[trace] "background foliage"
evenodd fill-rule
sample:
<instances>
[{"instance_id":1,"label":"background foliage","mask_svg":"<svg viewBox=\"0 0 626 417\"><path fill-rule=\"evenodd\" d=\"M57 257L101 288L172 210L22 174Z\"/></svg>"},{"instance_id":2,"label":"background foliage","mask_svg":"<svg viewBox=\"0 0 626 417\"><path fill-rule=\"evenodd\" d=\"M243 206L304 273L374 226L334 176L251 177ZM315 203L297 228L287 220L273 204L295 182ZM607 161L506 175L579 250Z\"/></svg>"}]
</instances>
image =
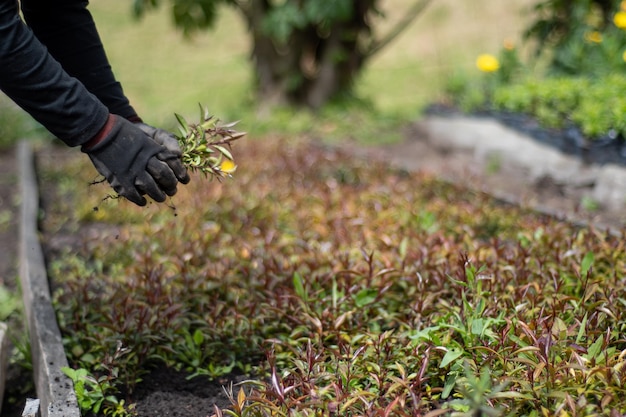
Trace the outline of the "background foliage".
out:
<instances>
[{"instance_id":1,"label":"background foliage","mask_svg":"<svg viewBox=\"0 0 626 417\"><path fill-rule=\"evenodd\" d=\"M501 65L497 72L453 80L447 87L449 100L464 111L502 111L532 115L546 128L571 128L580 131L576 135L579 142L587 140L623 141L626 136L624 121L626 107L622 100L626 66L626 3L614 0L608 1L592 1L588 0L566 1L551 0L537 3L533 22L526 31L526 39L535 49L534 57L524 59L518 48L509 44L505 45L498 54Z\"/></svg>"},{"instance_id":2,"label":"background foliage","mask_svg":"<svg viewBox=\"0 0 626 417\"><path fill-rule=\"evenodd\" d=\"M535 53L540 56L545 55L549 58L550 73L558 75L603 75L623 70L623 55L626 44L626 32L614 24L614 16L620 9L622 2L618 0L546 0L537 2L534 8L535 18L525 33L526 38L535 42Z\"/></svg>"},{"instance_id":3,"label":"background foliage","mask_svg":"<svg viewBox=\"0 0 626 417\"><path fill-rule=\"evenodd\" d=\"M382 15L378 0L335 0L322 3L313 0L295 1L235 1L213 0L171 0L174 23L187 35L200 29L213 26L219 5L230 4L237 10L247 25L250 44L250 64L254 71L253 84L259 106L288 105L318 109L330 101L348 97L353 93L355 80L359 75L367 61L384 48L422 13L432 0L414 0L386 34L379 34L377 21ZM135 15L142 16L147 9L157 7L161 2L153 0L135 0L134 5Z\"/></svg>"}]
</instances>

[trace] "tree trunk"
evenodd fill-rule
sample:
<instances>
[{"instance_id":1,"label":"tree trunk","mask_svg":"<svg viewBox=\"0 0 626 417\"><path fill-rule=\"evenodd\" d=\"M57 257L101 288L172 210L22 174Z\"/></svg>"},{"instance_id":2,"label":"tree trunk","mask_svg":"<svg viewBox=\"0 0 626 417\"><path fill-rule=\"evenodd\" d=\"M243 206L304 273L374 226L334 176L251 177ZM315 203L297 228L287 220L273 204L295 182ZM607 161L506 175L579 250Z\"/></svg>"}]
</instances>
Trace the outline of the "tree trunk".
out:
<instances>
[{"instance_id":1,"label":"tree trunk","mask_svg":"<svg viewBox=\"0 0 626 417\"><path fill-rule=\"evenodd\" d=\"M216 17L217 4L228 4L237 7L246 19L251 36L252 46L251 58L256 76L256 89L260 105L267 106L286 104L317 109L330 100L351 91L355 79L362 69L367 59L385 47L414 20L432 0L413 0L412 4L398 24L384 38L374 39L370 26L372 16L376 15L378 0L343 0L335 4L329 1L324 9L319 8L322 0L171 0L176 24L187 34L211 26ZM163 2L153 0L133 0L135 14L140 15ZM267 28L271 21L277 24L277 28ZM593 0L597 2L607 2L616 0Z\"/></svg>"},{"instance_id":2,"label":"tree trunk","mask_svg":"<svg viewBox=\"0 0 626 417\"><path fill-rule=\"evenodd\" d=\"M256 78L256 85L259 101L268 106L286 104L317 109L335 97L350 91L355 78L362 68L366 59L366 52L363 46L371 31L366 21L366 15L369 11L368 7L372 7L372 0L356 1L356 9L349 21L331 22L328 28L322 31L319 27L312 25L293 30L288 40L284 43L278 43L263 30L264 20L271 7L266 0L254 0L249 3L250 7L244 12L252 37L252 57Z\"/></svg>"}]
</instances>

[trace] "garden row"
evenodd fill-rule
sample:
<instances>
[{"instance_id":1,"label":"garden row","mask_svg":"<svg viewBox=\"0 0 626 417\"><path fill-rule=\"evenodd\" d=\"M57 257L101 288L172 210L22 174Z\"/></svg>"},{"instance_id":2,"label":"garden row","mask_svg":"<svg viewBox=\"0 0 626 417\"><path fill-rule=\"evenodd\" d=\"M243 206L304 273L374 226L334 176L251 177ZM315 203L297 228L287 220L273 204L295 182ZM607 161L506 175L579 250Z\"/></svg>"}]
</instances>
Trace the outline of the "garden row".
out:
<instances>
[{"instance_id":1,"label":"garden row","mask_svg":"<svg viewBox=\"0 0 626 417\"><path fill-rule=\"evenodd\" d=\"M89 228L83 239L50 263L56 309L69 361L86 390L78 402L98 409L106 415L151 415L150 407L132 394L141 390L142 379L155 368L169 368L218 379L236 371L249 380L232 391L232 403L228 408L198 411L211 415L285 415L294 408L301 414L362 415L376 413L398 416L466 412L508 415L571 414L607 414L625 408L623 392L626 344L622 341L626 257L623 234L574 226L411 171L391 168L385 161L359 159L333 147L269 137L237 148L239 168L234 181L208 183L197 177L171 201L176 210L153 206L141 210L117 201L103 201L104 188L81 188L75 178L90 178L86 164L48 165L44 184L57 184L57 195L46 214L47 233Z\"/></svg>"}]
</instances>

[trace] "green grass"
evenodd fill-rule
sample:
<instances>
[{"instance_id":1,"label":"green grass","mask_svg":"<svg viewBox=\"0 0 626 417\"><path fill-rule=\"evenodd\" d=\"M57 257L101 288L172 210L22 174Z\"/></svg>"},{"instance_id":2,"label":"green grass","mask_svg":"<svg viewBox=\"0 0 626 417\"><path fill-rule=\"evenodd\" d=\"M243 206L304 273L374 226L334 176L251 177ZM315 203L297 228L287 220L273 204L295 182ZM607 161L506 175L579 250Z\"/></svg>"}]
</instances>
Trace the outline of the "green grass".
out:
<instances>
[{"instance_id":1,"label":"green grass","mask_svg":"<svg viewBox=\"0 0 626 417\"><path fill-rule=\"evenodd\" d=\"M0 94L0 151L10 149L18 140L27 139L32 139L40 137L45 130L33 120L22 110L18 107L5 96Z\"/></svg>"},{"instance_id":2,"label":"green grass","mask_svg":"<svg viewBox=\"0 0 626 417\"><path fill-rule=\"evenodd\" d=\"M371 61L355 86L356 93L369 106L331 107L320 115L281 109L269 116L257 114L253 102L252 74L249 60L250 46L245 25L233 9L224 8L214 30L198 34L192 39L186 39L174 28L166 6L138 21L133 18L129 3L122 0L95 0L90 6L115 73L135 108L147 122L166 128L175 128L174 112L190 118L195 117L198 102L207 106L212 113L225 120L242 120L240 128L251 132L253 137L276 131L292 134L308 132L317 137L334 139L348 137L370 142L399 140L398 133L389 134L395 124L412 121L419 117L423 108L440 97L451 76L460 72L474 72L474 58L480 53L498 51L504 39L518 40L521 29L527 20L525 9L533 0L519 0L496 6L488 0L478 0L461 4L452 0L437 0L411 27ZM377 22L377 31L385 34L391 23L398 20L409 5L410 0L390 0L381 7L388 18ZM28 130L17 124L18 134ZM18 137L23 135L9 134L1 137Z\"/></svg>"},{"instance_id":3,"label":"green grass","mask_svg":"<svg viewBox=\"0 0 626 417\"><path fill-rule=\"evenodd\" d=\"M245 26L234 10L225 8L214 30L200 34L189 42L172 27L166 7L138 22L132 19L128 3L121 0L93 1L91 6L114 69L132 102L146 119L155 124L174 125L173 112L193 117L198 102L204 104L215 114L227 119L243 119L243 128L254 131L258 125L262 131L283 129L282 120L258 118L251 104L253 93L251 85L252 75L248 60L250 48ZM526 19L524 9L531 1L519 0L495 7L492 2L482 0L460 5L450 0L442 0L437 2L387 49L373 59L356 86L357 95L374 105L373 117L413 120L419 116L423 107L437 98L447 83L448 76L460 70L473 71L474 60L479 53L499 50L504 38L517 40ZM378 23L380 34L389 29L389 22L397 21L410 2L406 0L395 0L382 5L389 18ZM319 123L319 116L295 116L314 120L299 123L301 131L309 131ZM337 115L331 123L339 124L343 118ZM351 131L347 125L343 131Z\"/></svg>"},{"instance_id":4,"label":"green grass","mask_svg":"<svg viewBox=\"0 0 626 417\"><path fill-rule=\"evenodd\" d=\"M423 107L439 99L452 77L459 73L470 74L475 73L475 58L482 53L497 53L502 47L503 41L508 40L521 47L521 33L529 19L529 7L534 1L526 0L498 3L482 0L467 2L460 2L452 0L440 0L434 2L419 19L387 49L374 58L357 88L358 93L373 100L381 111L398 113L407 118L415 118ZM405 0L387 1L383 6L390 21L398 20L409 2ZM383 21L379 30L384 33L388 25Z\"/></svg>"},{"instance_id":5,"label":"green grass","mask_svg":"<svg viewBox=\"0 0 626 417\"><path fill-rule=\"evenodd\" d=\"M174 125L173 113L195 116L198 102L208 106L212 112L224 117L233 116L251 97L249 64L247 59L248 50L243 23L230 9L225 9L215 31L200 34L191 39L186 39L172 26L167 8L148 14L140 22L132 17L129 3L121 0L93 2L90 7L116 74L122 83L129 98L140 114L150 122L156 124Z\"/></svg>"}]
</instances>

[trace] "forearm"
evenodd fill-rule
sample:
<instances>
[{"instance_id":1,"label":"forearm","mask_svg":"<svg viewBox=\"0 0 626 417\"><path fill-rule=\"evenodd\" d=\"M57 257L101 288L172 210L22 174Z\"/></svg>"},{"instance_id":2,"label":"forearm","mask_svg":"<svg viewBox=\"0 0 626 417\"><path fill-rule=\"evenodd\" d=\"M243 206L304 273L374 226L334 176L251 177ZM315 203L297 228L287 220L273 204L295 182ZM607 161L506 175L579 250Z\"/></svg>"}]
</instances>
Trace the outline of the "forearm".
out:
<instances>
[{"instance_id":1,"label":"forearm","mask_svg":"<svg viewBox=\"0 0 626 417\"><path fill-rule=\"evenodd\" d=\"M108 60L92 16L87 9L88 2L84 0L21 0L21 6L26 22L41 42L46 46L53 57L60 62L67 73L79 79L91 93L97 96L100 101L107 106L110 112L128 118L136 114L125 95L121 85L115 78Z\"/></svg>"},{"instance_id":2,"label":"forearm","mask_svg":"<svg viewBox=\"0 0 626 417\"><path fill-rule=\"evenodd\" d=\"M15 0L0 0L0 89L52 133L70 146L81 145L92 137L102 128L108 117L108 109L77 80L69 76L58 63L49 55L47 51L24 24L19 17Z\"/></svg>"}]
</instances>

